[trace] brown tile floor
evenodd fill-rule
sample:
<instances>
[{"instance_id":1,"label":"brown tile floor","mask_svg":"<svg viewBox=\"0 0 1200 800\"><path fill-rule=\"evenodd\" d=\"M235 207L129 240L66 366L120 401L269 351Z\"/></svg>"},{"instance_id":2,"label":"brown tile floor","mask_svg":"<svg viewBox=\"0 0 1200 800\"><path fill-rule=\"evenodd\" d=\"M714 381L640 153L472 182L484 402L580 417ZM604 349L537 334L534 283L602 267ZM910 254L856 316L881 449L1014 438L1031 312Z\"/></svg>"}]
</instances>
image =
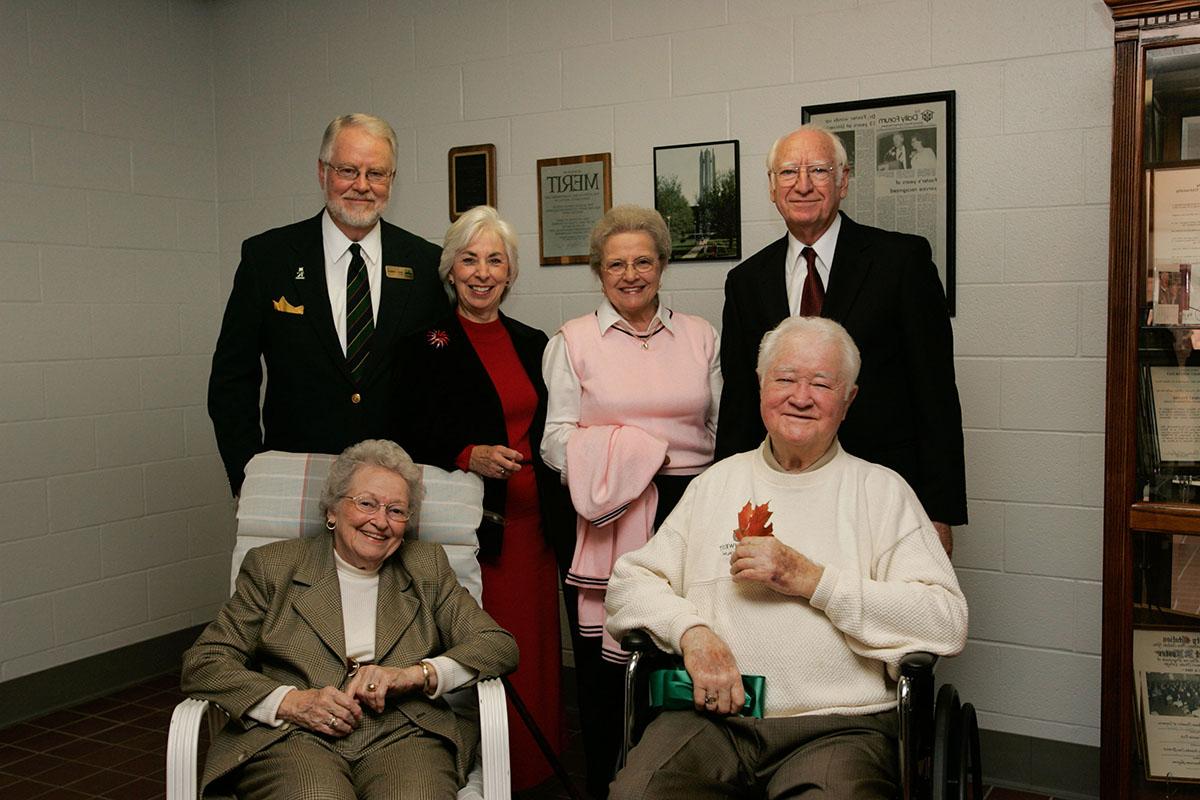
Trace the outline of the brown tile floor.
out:
<instances>
[{"instance_id":1,"label":"brown tile floor","mask_svg":"<svg viewBox=\"0 0 1200 800\"><path fill-rule=\"evenodd\" d=\"M168 725L173 707L182 699L176 675L164 675L108 696L0 730L0 796L7 800L38 798L42 800L101 798L108 800L148 800L165 797L165 754Z\"/></svg>"},{"instance_id":2,"label":"brown tile floor","mask_svg":"<svg viewBox=\"0 0 1200 800\"><path fill-rule=\"evenodd\" d=\"M165 797L165 761L166 739L172 709L183 697L178 688L178 675L163 675L105 697L0 730L0 797L4 800L158 800ZM572 698L566 705L571 747L561 756L565 769L580 791L585 784L578 713ZM557 779L553 778L536 788L516 795L519 800L569 800L570 796ZM986 800L1051 800L1045 796L996 787L985 790Z\"/></svg>"}]
</instances>

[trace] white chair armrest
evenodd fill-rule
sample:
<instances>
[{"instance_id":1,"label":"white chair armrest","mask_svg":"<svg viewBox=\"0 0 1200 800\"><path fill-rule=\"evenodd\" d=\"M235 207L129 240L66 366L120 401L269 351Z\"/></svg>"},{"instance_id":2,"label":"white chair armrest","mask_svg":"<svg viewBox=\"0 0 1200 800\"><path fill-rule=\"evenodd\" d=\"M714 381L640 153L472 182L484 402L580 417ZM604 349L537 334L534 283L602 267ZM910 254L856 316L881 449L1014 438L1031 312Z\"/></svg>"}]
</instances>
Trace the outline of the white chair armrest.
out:
<instances>
[{"instance_id":1,"label":"white chair armrest","mask_svg":"<svg viewBox=\"0 0 1200 800\"><path fill-rule=\"evenodd\" d=\"M166 795L169 800L196 800L198 793L198 755L200 726L207 716L209 705L207 701L188 698L179 703L173 712L169 729L166 759Z\"/></svg>"},{"instance_id":2,"label":"white chair armrest","mask_svg":"<svg viewBox=\"0 0 1200 800\"><path fill-rule=\"evenodd\" d=\"M483 765L484 796L489 800L511 800L511 769L509 759L509 734L505 690L500 679L494 678L478 682L477 686L479 702L480 728L480 752Z\"/></svg>"}]
</instances>

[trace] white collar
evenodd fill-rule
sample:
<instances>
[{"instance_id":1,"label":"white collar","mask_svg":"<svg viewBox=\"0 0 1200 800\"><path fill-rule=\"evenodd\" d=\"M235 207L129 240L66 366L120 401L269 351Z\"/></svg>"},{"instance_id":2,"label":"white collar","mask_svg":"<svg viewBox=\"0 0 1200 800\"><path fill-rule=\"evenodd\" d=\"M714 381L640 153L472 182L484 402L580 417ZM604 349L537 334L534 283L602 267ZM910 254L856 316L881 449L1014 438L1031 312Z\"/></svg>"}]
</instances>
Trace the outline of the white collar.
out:
<instances>
[{"instance_id":1,"label":"white collar","mask_svg":"<svg viewBox=\"0 0 1200 800\"><path fill-rule=\"evenodd\" d=\"M324 252L327 264L334 264L344 257L353 242L337 227L326 208L322 215L322 228ZM377 221L370 231L358 242L368 267L374 267L382 262L381 222Z\"/></svg>"},{"instance_id":2,"label":"white collar","mask_svg":"<svg viewBox=\"0 0 1200 800\"><path fill-rule=\"evenodd\" d=\"M610 328L618 323L623 323L632 330L628 322L614 309L609 300L605 296L596 312L599 328L602 335ZM652 318L650 328L654 327L653 320L658 319L664 328L673 334L672 312L663 304L660 295L658 305Z\"/></svg>"},{"instance_id":3,"label":"white collar","mask_svg":"<svg viewBox=\"0 0 1200 800\"><path fill-rule=\"evenodd\" d=\"M787 235L788 240L787 263L788 272L795 269L802 250L807 246L811 246L816 253L819 260L819 264L824 266L822 273L827 280L832 265L842 220L839 212L830 225L817 241L810 245L806 245L800 241L789 231ZM829 281L825 280L826 288Z\"/></svg>"}]
</instances>

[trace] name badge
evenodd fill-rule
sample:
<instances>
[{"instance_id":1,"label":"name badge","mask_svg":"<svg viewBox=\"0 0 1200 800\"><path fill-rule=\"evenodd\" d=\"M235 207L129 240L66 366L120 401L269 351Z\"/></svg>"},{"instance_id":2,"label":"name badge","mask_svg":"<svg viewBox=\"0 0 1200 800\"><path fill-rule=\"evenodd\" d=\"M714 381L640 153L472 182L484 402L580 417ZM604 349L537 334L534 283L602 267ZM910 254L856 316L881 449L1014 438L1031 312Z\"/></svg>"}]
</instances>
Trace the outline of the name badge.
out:
<instances>
[{"instance_id":1,"label":"name badge","mask_svg":"<svg viewBox=\"0 0 1200 800\"><path fill-rule=\"evenodd\" d=\"M403 266L393 266L389 265L385 267L385 273L387 278L405 280L413 280L414 276L412 268Z\"/></svg>"}]
</instances>

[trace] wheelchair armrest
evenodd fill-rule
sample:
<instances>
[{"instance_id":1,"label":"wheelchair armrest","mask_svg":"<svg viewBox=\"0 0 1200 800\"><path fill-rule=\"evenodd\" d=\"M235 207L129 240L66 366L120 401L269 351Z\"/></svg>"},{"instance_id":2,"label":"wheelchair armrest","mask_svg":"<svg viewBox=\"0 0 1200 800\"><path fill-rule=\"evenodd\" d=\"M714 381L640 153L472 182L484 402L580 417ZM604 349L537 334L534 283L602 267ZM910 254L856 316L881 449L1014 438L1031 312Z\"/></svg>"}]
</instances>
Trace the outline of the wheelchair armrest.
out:
<instances>
[{"instance_id":1,"label":"wheelchair armrest","mask_svg":"<svg viewBox=\"0 0 1200 800\"><path fill-rule=\"evenodd\" d=\"M624 650L631 652L652 652L659 650L648 633L641 629L635 629L627 632L621 639L621 645Z\"/></svg>"},{"instance_id":2,"label":"wheelchair armrest","mask_svg":"<svg viewBox=\"0 0 1200 800\"><path fill-rule=\"evenodd\" d=\"M901 660L900 675L897 685L898 736L901 794L905 800L925 796L929 785L930 759L933 741L934 695L934 679L933 674L938 656L927 652L913 652L905 655Z\"/></svg>"}]
</instances>

